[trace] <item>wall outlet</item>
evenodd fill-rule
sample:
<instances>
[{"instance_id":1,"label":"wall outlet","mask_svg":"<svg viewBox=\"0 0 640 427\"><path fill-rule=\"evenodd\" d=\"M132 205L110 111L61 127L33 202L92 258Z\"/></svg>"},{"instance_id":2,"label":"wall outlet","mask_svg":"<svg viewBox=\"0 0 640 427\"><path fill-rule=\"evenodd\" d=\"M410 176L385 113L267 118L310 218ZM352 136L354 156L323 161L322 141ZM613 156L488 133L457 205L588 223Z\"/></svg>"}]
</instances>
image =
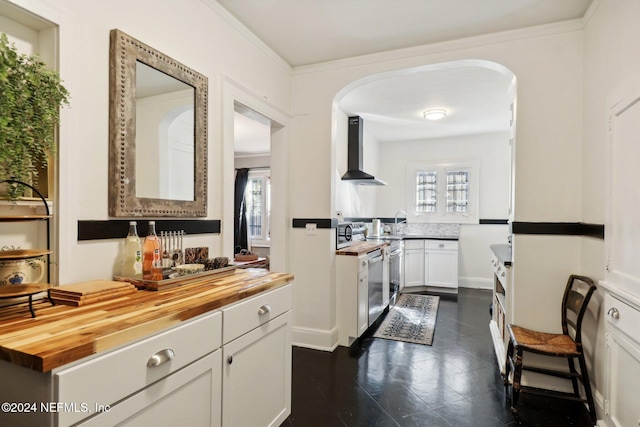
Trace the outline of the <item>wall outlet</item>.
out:
<instances>
[{"instance_id":1,"label":"wall outlet","mask_svg":"<svg viewBox=\"0 0 640 427\"><path fill-rule=\"evenodd\" d=\"M317 233L317 224L315 223L307 223L306 226L306 235L316 235Z\"/></svg>"}]
</instances>

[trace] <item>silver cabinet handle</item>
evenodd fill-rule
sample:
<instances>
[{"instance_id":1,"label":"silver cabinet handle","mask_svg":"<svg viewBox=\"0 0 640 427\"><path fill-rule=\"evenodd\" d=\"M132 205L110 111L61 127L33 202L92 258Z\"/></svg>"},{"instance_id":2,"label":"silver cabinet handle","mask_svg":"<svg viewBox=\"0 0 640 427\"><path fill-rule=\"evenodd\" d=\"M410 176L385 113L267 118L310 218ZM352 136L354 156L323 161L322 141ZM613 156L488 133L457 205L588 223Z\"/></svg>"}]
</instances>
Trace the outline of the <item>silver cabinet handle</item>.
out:
<instances>
[{"instance_id":1,"label":"silver cabinet handle","mask_svg":"<svg viewBox=\"0 0 640 427\"><path fill-rule=\"evenodd\" d=\"M439 246L439 248L444 248L444 244L442 243L440 243Z\"/></svg>"},{"instance_id":2,"label":"silver cabinet handle","mask_svg":"<svg viewBox=\"0 0 640 427\"><path fill-rule=\"evenodd\" d=\"M614 319L619 319L619 311L614 307L613 307L609 309L607 313L609 315Z\"/></svg>"},{"instance_id":3,"label":"silver cabinet handle","mask_svg":"<svg viewBox=\"0 0 640 427\"><path fill-rule=\"evenodd\" d=\"M152 367L159 366L171 360L175 357L175 352L171 349L164 349L151 356L148 361L147 364L148 367Z\"/></svg>"},{"instance_id":4,"label":"silver cabinet handle","mask_svg":"<svg viewBox=\"0 0 640 427\"><path fill-rule=\"evenodd\" d=\"M266 304L264 304L259 308L258 313L259 315L263 315L268 313L272 310L271 309L270 305Z\"/></svg>"}]
</instances>

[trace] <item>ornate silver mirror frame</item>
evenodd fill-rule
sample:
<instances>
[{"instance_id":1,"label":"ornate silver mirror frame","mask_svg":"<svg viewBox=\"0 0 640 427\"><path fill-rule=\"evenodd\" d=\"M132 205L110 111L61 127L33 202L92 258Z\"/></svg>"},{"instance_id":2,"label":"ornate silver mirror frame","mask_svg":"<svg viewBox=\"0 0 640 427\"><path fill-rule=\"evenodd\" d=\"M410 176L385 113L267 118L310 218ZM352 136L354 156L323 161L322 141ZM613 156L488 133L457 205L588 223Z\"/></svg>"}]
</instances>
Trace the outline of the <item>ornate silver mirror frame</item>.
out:
<instances>
[{"instance_id":1,"label":"ornate silver mirror frame","mask_svg":"<svg viewBox=\"0 0 640 427\"><path fill-rule=\"evenodd\" d=\"M117 217L207 217L207 109L208 81L206 77L117 29L110 31L110 130L109 181L109 215ZM189 197L178 199L155 197L138 197L136 190L136 160L137 156L147 155L136 151L136 135L141 133L136 127L136 107L137 99L136 70L139 63L144 64L183 83L183 87L190 87L194 88L193 105L193 169L187 173L193 174L193 197L190 196L191 188L189 181ZM153 164L144 168L152 175L160 175L162 166Z\"/></svg>"}]
</instances>

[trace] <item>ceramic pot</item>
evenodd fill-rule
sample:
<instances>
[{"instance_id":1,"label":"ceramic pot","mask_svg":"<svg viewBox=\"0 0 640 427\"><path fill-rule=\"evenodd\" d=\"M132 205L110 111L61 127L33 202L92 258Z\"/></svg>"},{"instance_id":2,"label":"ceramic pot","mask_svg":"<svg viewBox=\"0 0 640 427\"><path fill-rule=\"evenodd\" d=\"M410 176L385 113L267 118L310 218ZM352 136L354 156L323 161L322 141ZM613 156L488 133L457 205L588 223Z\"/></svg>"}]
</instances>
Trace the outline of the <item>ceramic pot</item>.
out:
<instances>
[{"instance_id":1,"label":"ceramic pot","mask_svg":"<svg viewBox=\"0 0 640 427\"><path fill-rule=\"evenodd\" d=\"M43 260L39 259L33 259L28 262L23 260L18 260L4 261L0 262L0 286L11 285L17 285L27 283L37 283L44 277L45 271L45 264Z\"/></svg>"}]
</instances>

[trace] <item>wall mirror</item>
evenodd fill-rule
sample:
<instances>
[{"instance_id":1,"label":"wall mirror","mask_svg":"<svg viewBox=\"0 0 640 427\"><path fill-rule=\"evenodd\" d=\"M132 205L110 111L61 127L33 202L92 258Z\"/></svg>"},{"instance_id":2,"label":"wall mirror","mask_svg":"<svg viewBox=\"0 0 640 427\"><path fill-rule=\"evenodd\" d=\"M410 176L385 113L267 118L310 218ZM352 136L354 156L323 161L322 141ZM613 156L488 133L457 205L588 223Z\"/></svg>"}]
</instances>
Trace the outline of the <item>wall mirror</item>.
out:
<instances>
[{"instance_id":1,"label":"wall mirror","mask_svg":"<svg viewBox=\"0 0 640 427\"><path fill-rule=\"evenodd\" d=\"M155 49L114 28L110 34L110 110L109 215L117 217L205 217L207 213L207 104L208 82L207 78Z\"/></svg>"}]
</instances>

